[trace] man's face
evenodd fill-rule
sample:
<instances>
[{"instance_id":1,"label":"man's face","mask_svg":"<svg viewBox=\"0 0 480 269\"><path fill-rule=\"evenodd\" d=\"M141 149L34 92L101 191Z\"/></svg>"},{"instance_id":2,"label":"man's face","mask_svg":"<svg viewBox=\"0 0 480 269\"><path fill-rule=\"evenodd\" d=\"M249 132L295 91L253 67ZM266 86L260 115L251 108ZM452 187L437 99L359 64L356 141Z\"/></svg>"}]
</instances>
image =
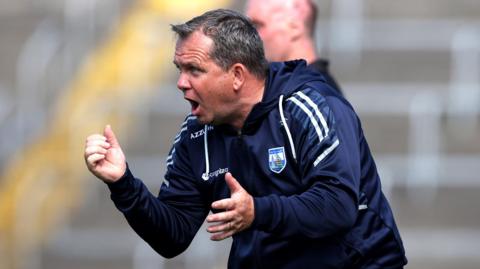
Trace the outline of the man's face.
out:
<instances>
[{"instance_id":1,"label":"man's face","mask_svg":"<svg viewBox=\"0 0 480 269\"><path fill-rule=\"evenodd\" d=\"M174 59L174 63L180 71L177 86L183 93L185 98L191 105L191 113L196 116L198 121L202 124L219 124L228 123L233 112L232 109L235 99L234 93L232 87L233 76L231 72L225 71L211 59L209 53L213 45L213 41L198 30L185 39L177 42Z\"/></svg>"},{"instance_id":2,"label":"man's face","mask_svg":"<svg viewBox=\"0 0 480 269\"><path fill-rule=\"evenodd\" d=\"M282 61L288 59L290 37L290 33L288 23L289 18L284 11L284 8L279 1L257 0L251 0L247 2L246 10L246 14L254 24L264 44L266 58L270 61Z\"/></svg>"}]
</instances>

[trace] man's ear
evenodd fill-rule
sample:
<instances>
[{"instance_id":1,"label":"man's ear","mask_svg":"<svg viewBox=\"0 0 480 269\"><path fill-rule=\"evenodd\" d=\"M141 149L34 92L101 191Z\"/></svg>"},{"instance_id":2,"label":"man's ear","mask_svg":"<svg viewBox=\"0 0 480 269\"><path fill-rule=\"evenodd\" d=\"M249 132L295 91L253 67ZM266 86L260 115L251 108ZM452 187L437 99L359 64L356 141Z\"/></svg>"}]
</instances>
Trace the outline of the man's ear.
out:
<instances>
[{"instance_id":1,"label":"man's ear","mask_svg":"<svg viewBox=\"0 0 480 269\"><path fill-rule=\"evenodd\" d=\"M231 68L231 71L233 75L233 87L235 91L237 91L242 88L245 82L246 76L246 74L248 71L244 65L239 63L235 63Z\"/></svg>"}]
</instances>

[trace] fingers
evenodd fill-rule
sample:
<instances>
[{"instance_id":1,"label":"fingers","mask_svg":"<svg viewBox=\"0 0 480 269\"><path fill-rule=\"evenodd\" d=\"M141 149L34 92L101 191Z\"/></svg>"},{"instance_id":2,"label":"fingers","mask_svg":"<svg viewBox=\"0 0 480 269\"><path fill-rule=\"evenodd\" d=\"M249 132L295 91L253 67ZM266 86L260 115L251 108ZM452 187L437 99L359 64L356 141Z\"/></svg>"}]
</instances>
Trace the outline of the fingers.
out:
<instances>
[{"instance_id":1,"label":"fingers","mask_svg":"<svg viewBox=\"0 0 480 269\"><path fill-rule=\"evenodd\" d=\"M213 209L226 210L231 209L235 206L235 202L230 198L226 198L226 199L219 200L212 203L212 207Z\"/></svg>"},{"instance_id":2,"label":"fingers","mask_svg":"<svg viewBox=\"0 0 480 269\"><path fill-rule=\"evenodd\" d=\"M98 178L107 183L115 182L122 177L125 172L126 168L125 156L119 145L114 133L109 125L105 126L104 135L98 134L94 134L87 137L84 154L85 161L89 170Z\"/></svg>"},{"instance_id":3,"label":"fingers","mask_svg":"<svg viewBox=\"0 0 480 269\"><path fill-rule=\"evenodd\" d=\"M104 158L107 153L107 152L110 147L110 143L106 142L106 138L104 136L97 134L95 134L88 137L86 143L84 156L88 164L93 164L100 160Z\"/></svg>"},{"instance_id":4,"label":"fingers","mask_svg":"<svg viewBox=\"0 0 480 269\"><path fill-rule=\"evenodd\" d=\"M107 142L109 142L112 146L113 147L120 147L120 146L116 137L110 125L106 125L104 131L104 135L106 138Z\"/></svg>"},{"instance_id":5,"label":"fingers","mask_svg":"<svg viewBox=\"0 0 480 269\"><path fill-rule=\"evenodd\" d=\"M253 221L254 217L254 207L253 198L239 183L232 175L230 172L225 175L225 180L231 192L231 197L213 202L212 204L212 208L217 210L224 211L218 213L209 215L207 218L207 222L213 222L217 223L208 227L207 232L214 233L211 237L212 240L222 240L249 227Z\"/></svg>"},{"instance_id":6,"label":"fingers","mask_svg":"<svg viewBox=\"0 0 480 269\"><path fill-rule=\"evenodd\" d=\"M86 146L101 146L105 148L109 148L110 147L110 143L107 142L105 137L99 134L93 134L95 135L90 135L86 140Z\"/></svg>"},{"instance_id":7,"label":"fingers","mask_svg":"<svg viewBox=\"0 0 480 269\"><path fill-rule=\"evenodd\" d=\"M218 241L223 240L231 236L235 233L237 232L237 230L234 226L232 222L227 222L229 223L223 223L216 226L208 227L214 229L218 233L216 233L211 236L210 239L214 241Z\"/></svg>"},{"instance_id":8,"label":"fingers","mask_svg":"<svg viewBox=\"0 0 480 269\"><path fill-rule=\"evenodd\" d=\"M222 222L214 225L209 226L207 229L208 232L213 233L225 232L233 230L236 228L233 222Z\"/></svg>"},{"instance_id":9,"label":"fingers","mask_svg":"<svg viewBox=\"0 0 480 269\"><path fill-rule=\"evenodd\" d=\"M240 193L244 191L243 187L240 184L232 175L232 174L228 172L228 173L225 174L225 180L231 192L231 196L233 197L236 193ZM212 204L212 208L217 209L231 209L235 207L235 201L229 198L224 199L213 202Z\"/></svg>"},{"instance_id":10,"label":"fingers","mask_svg":"<svg viewBox=\"0 0 480 269\"><path fill-rule=\"evenodd\" d=\"M225 174L225 180L232 194L239 191L243 190L243 189L239 182L234 178L230 172L229 172Z\"/></svg>"},{"instance_id":11,"label":"fingers","mask_svg":"<svg viewBox=\"0 0 480 269\"><path fill-rule=\"evenodd\" d=\"M214 234L210 238L215 241L222 240L231 236L237 232L241 229L241 220L235 219L236 213L233 211L226 211L218 213L209 215L206 220L210 223L215 223L206 228L208 232ZM229 199L224 199L227 200Z\"/></svg>"},{"instance_id":12,"label":"fingers","mask_svg":"<svg viewBox=\"0 0 480 269\"><path fill-rule=\"evenodd\" d=\"M225 222L232 221L235 213L232 211L226 211L218 213L209 215L206 220L206 221L210 223L213 222Z\"/></svg>"},{"instance_id":13,"label":"fingers","mask_svg":"<svg viewBox=\"0 0 480 269\"><path fill-rule=\"evenodd\" d=\"M218 233L211 236L210 239L214 241L220 241L232 236L235 232L234 230L231 230L224 233Z\"/></svg>"},{"instance_id":14,"label":"fingers","mask_svg":"<svg viewBox=\"0 0 480 269\"><path fill-rule=\"evenodd\" d=\"M206 228L208 232L214 234L210 238L215 241L223 240L242 230L242 224L240 220L234 219L235 214L231 211L226 211L228 212L223 212L211 215L207 218L207 222L214 222L216 223Z\"/></svg>"},{"instance_id":15,"label":"fingers","mask_svg":"<svg viewBox=\"0 0 480 269\"><path fill-rule=\"evenodd\" d=\"M90 166L94 166L97 162L104 159L105 157L105 155L103 154L94 153L94 154L89 155L86 160L88 165Z\"/></svg>"},{"instance_id":16,"label":"fingers","mask_svg":"<svg viewBox=\"0 0 480 269\"><path fill-rule=\"evenodd\" d=\"M103 145L91 145L86 147L85 152L86 155L89 156L96 153L104 154L104 156L107 152L108 146L107 147Z\"/></svg>"}]
</instances>

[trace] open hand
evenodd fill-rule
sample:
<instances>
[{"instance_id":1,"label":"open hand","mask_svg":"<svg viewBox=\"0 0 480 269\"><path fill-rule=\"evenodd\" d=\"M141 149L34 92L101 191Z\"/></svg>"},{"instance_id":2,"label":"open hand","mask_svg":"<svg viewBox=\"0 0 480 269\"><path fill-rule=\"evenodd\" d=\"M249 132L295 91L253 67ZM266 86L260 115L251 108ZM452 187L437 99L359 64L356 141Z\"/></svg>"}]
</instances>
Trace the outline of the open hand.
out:
<instances>
[{"instance_id":1,"label":"open hand","mask_svg":"<svg viewBox=\"0 0 480 269\"><path fill-rule=\"evenodd\" d=\"M253 198L239 183L232 175L231 173L225 173L225 180L231 192L231 196L232 197L216 201L212 204L212 208L221 210L225 210L225 211L209 215L207 218L207 222L214 223L207 228L208 232L213 233L210 240L219 241L229 237L249 227L252 223L254 219L254 205Z\"/></svg>"}]
</instances>

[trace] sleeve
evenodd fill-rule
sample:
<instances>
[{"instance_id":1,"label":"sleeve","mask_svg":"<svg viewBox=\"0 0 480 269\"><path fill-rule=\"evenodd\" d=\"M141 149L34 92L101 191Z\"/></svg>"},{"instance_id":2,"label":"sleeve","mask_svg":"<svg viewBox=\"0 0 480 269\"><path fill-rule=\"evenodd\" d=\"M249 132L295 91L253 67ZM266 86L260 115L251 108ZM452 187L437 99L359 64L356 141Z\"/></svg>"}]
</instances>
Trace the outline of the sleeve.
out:
<instances>
[{"instance_id":1,"label":"sleeve","mask_svg":"<svg viewBox=\"0 0 480 269\"><path fill-rule=\"evenodd\" d=\"M304 192L290 196L273 195L254 198L255 213L254 226L259 229L283 237L298 236L310 238L320 238L327 237L348 229L354 225L357 215L358 193L360 177L359 152L357 137L359 125L357 123L355 114L352 109L338 99L334 100L336 106L334 110L328 105L325 98L317 92L309 89L298 92L288 99L285 108L289 114L293 138L297 155L297 164L301 174L300 179L306 188Z\"/></svg>"},{"instance_id":2,"label":"sleeve","mask_svg":"<svg viewBox=\"0 0 480 269\"><path fill-rule=\"evenodd\" d=\"M174 257L184 251L189 245L208 213L209 209L204 202L201 194L195 183L190 166L184 137L186 133L186 123L176 138L167 161L167 172L158 197L153 196L143 183L138 179L134 177L129 169L119 181L108 185L111 192L111 198L116 206L124 215L130 225L140 237L148 243L153 249L166 258Z\"/></svg>"}]
</instances>

